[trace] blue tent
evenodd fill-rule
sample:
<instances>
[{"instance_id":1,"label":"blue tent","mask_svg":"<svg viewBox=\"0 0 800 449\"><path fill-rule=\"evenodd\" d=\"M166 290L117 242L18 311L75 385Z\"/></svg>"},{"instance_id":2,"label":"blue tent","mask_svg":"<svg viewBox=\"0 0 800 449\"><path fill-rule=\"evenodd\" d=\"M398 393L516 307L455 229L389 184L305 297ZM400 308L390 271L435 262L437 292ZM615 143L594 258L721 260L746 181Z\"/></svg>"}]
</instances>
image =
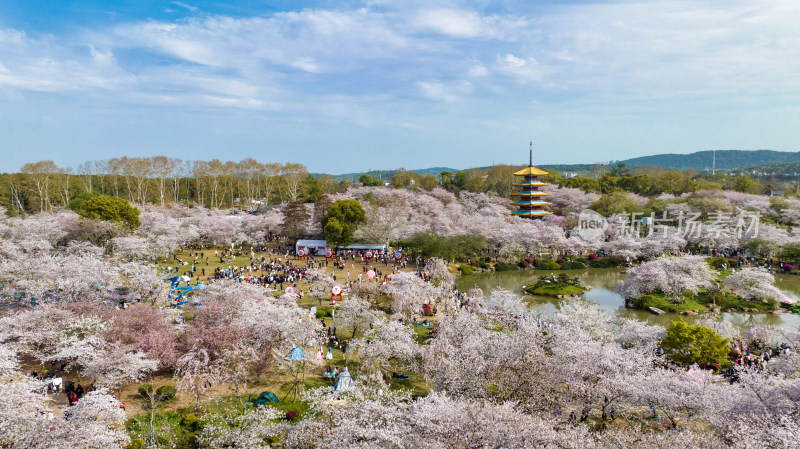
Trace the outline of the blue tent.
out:
<instances>
[{"instance_id":1,"label":"blue tent","mask_svg":"<svg viewBox=\"0 0 800 449\"><path fill-rule=\"evenodd\" d=\"M293 361L297 361L302 360L304 359L304 355L303 351L300 347L296 347L291 350L290 355L290 360Z\"/></svg>"}]
</instances>

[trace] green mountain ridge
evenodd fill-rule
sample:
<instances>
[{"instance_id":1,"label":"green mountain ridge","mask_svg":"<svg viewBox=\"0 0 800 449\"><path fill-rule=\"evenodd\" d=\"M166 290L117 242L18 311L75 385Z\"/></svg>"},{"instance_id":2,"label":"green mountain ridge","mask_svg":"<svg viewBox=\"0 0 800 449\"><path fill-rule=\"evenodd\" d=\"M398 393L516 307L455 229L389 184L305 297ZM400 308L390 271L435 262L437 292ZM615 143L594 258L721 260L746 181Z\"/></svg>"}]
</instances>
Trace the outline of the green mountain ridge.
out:
<instances>
[{"instance_id":1,"label":"green mountain ridge","mask_svg":"<svg viewBox=\"0 0 800 449\"><path fill-rule=\"evenodd\" d=\"M773 172L777 174L791 174L800 172L800 152L792 152L768 150L708 150L685 154L670 153L645 156L616 161L612 163L622 163L631 167L660 167L669 169L684 170L710 171L716 157L716 171L743 170L765 172ZM389 180L398 170L370 170L372 171L330 175L338 181L345 180L355 180L364 173L368 174L376 179ZM565 172L585 173L591 171L594 164L535 164L540 168ZM406 170L415 172L421 175L432 174L437 175L442 171L458 172L458 169L446 167L431 167L422 169ZM465 169L488 170L490 166ZM325 174L315 173L311 176L319 177Z\"/></svg>"},{"instance_id":2,"label":"green mountain ridge","mask_svg":"<svg viewBox=\"0 0 800 449\"><path fill-rule=\"evenodd\" d=\"M761 149L752 151L744 150L723 150L715 151L709 150L686 154L660 154L640 157L619 161L629 166L652 166L682 170L693 169L699 171L711 170L715 157L717 170L729 170L794 162L800 162L800 152L787 152Z\"/></svg>"}]
</instances>

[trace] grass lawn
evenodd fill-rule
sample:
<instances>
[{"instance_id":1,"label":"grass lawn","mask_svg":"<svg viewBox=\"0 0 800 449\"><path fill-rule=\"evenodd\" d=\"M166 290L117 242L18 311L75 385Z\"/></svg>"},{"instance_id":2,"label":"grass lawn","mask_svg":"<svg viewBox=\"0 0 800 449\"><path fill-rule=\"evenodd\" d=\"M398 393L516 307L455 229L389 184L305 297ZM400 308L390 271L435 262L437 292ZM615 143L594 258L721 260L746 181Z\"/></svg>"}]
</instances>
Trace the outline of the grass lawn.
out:
<instances>
[{"instance_id":1,"label":"grass lawn","mask_svg":"<svg viewBox=\"0 0 800 449\"><path fill-rule=\"evenodd\" d=\"M163 445L173 444L177 447L193 447L194 437L201 430L204 414L218 411L232 417L242 412L242 405L252 393L273 392L282 401L270 405L282 411L294 411L300 416L308 410L308 403L293 398L294 378L283 371L273 371L248 384L239 386L238 396L231 384L218 385L201 395L200 410L196 412L194 394L180 391L175 400L159 406L156 410L155 418L156 440ZM174 267L179 264L179 275L190 271L192 263L196 261L197 270L190 285L212 278L215 268L248 267L251 262L249 246L234 258L225 257L223 264L218 260L223 248L218 246L200 250L184 250L174 254L187 264L183 264L173 259L160 258L154 261L163 276L168 274L167 267ZM130 447L144 447L150 431L150 415L138 393L138 384L125 385L122 397L127 403L127 429L135 441ZM329 386L333 382L323 377L326 364L341 371L346 365L356 378L361 368L355 363L346 359L341 349L333 347L331 359L324 359L321 365L311 365L305 374L304 380L300 386L301 390ZM324 321L327 327L334 325L330 311L335 307L328 297L318 298L307 294L310 284L302 280L297 282L297 288L304 294L296 300L299 306L306 309L316 306L318 319ZM396 372L410 377L405 380L387 378L391 390L409 389L415 397L427 395L430 390L423 376L416 372L400 370ZM344 270L336 269L331 261L326 270L336 273L337 280L345 284L347 280L346 272L350 271L350 279L355 280L363 270L363 264L349 259ZM276 257L283 262L290 261L297 266L306 267L307 261L268 252L256 253L252 260L260 262L262 254L267 260ZM412 326L418 343L425 344L431 337L432 326L426 327ZM380 296L372 299L374 307L388 316L392 298ZM170 375L161 375L149 381L157 386L176 383ZM193 317L192 308L186 308L185 315L188 322ZM316 362L316 351L309 350L307 357ZM342 343L348 340L349 335L337 332ZM386 272L392 269L381 264L374 264ZM179 435L178 440L169 441L169 435ZM327 355L328 346L327 342L323 345L323 352ZM412 265L403 271L415 271L416 267ZM436 317L426 317L428 321L435 322ZM277 291L270 294L276 296L283 292ZM204 257L200 259L199 252L204 252ZM206 275L199 274L204 267ZM343 299L347 302L347 291ZM263 274L254 271L252 275Z\"/></svg>"},{"instance_id":2,"label":"grass lawn","mask_svg":"<svg viewBox=\"0 0 800 449\"><path fill-rule=\"evenodd\" d=\"M584 291L582 287L573 285L566 285L562 286L556 285L547 285L542 287L532 288L526 288L527 292L534 295L547 296L557 296L561 295L565 296L576 295L580 295Z\"/></svg>"}]
</instances>

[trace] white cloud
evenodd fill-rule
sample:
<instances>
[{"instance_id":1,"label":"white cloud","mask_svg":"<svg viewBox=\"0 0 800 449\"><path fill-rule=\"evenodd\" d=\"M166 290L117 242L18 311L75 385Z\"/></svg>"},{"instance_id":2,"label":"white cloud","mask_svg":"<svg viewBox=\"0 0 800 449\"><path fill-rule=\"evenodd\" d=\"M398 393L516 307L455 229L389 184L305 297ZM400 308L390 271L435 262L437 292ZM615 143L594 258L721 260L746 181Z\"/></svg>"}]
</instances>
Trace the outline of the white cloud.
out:
<instances>
[{"instance_id":1,"label":"white cloud","mask_svg":"<svg viewBox=\"0 0 800 449\"><path fill-rule=\"evenodd\" d=\"M488 70L483 64L479 63L478 63L471 68L470 69L468 73L470 77L483 77L488 75Z\"/></svg>"},{"instance_id":2,"label":"white cloud","mask_svg":"<svg viewBox=\"0 0 800 449\"><path fill-rule=\"evenodd\" d=\"M541 80L543 76L543 71L534 57L521 58L509 53L505 55L497 57L497 70L501 72L515 76L520 82L524 83Z\"/></svg>"},{"instance_id":3,"label":"white cloud","mask_svg":"<svg viewBox=\"0 0 800 449\"><path fill-rule=\"evenodd\" d=\"M432 9L419 12L413 22L420 28L434 31L455 38L485 38L508 39L513 38L516 31L526 25L526 20L522 18L511 18L494 15L482 16L476 11L460 9Z\"/></svg>"},{"instance_id":4,"label":"white cloud","mask_svg":"<svg viewBox=\"0 0 800 449\"><path fill-rule=\"evenodd\" d=\"M467 81L460 81L448 84L436 80L425 82L416 82L417 86L424 97L434 100L448 102L454 102L460 99L461 96L472 91L472 84Z\"/></svg>"},{"instance_id":5,"label":"white cloud","mask_svg":"<svg viewBox=\"0 0 800 449\"><path fill-rule=\"evenodd\" d=\"M5 68L0 74L0 84L19 90L114 92L113 100L165 97L195 105L204 97L217 106L294 104L326 97L349 98L349 105L361 104L365 117L376 104L390 120L401 123L407 119L390 117L420 96L450 103L468 94L501 102L527 102L532 98L546 99L551 91L567 92L584 103L604 103L611 95L619 102L660 99L664 101L707 95L723 102L746 95L800 96L800 41L795 30L800 4L786 0L776 0L755 8L748 1L732 0L724 9L686 0L660 0L638 3L578 4L550 7L547 14L533 15L524 4L506 15L488 14L469 7L430 9L424 1L403 9L380 2L358 9L309 9L242 18L206 15L173 21L131 22L74 36L43 36L32 38L22 30L0 29L0 60Z\"/></svg>"},{"instance_id":6,"label":"white cloud","mask_svg":"<svg viewBox=\"0 0 800 449\"><path fill-rule=\"evenodd\" d=\"M177 1L172 1L171 3L175 5L186 9L190 11L191 12L195 12L200 8L188 4Z\"/></svg>"}]
</instances>

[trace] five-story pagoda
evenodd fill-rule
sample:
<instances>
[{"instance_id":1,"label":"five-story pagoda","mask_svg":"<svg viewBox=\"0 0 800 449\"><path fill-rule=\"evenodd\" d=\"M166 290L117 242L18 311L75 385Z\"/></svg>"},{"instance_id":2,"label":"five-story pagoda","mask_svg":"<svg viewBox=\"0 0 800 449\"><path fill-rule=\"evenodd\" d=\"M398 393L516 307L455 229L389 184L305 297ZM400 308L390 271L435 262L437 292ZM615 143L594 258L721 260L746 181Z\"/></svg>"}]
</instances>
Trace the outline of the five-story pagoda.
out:
<instances>
[{"instance_id":1,"label":"five-story pagoda","mask_svg":"<svg viewBox=\"0 0 800 449\"><path fill-rule=\"evenodd\" d=\"M520 189L511 196L515 197L513 203L518 208L513 214L525 218L536 218L552 213L543 209L543 207L552 203L543 200L543 198L550 195L550 193L539 191L539 188L549 184L539 181L539 176L545 176L549 173L532 166L532 144L531 142L529 165L528 167L514 173L518 180L514 185Z\"/></svg>"}]
</instances>

